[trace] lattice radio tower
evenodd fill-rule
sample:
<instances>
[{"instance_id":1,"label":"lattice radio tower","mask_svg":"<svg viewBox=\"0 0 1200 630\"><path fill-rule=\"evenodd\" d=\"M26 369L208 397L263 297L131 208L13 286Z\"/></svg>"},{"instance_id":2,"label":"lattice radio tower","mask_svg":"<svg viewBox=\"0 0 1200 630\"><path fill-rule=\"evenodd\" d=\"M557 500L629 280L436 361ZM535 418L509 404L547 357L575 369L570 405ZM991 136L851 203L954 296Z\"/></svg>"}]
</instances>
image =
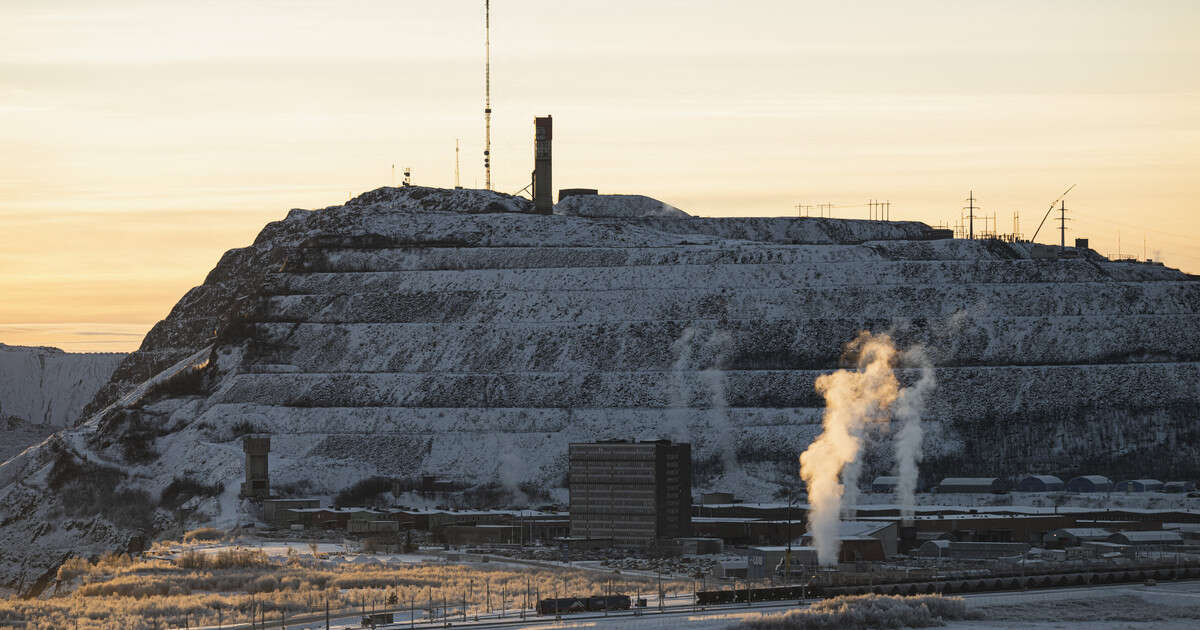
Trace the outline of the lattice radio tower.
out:
<instances>
[{"instance_id":1,"label":"lattice radio tower","mask_svg":"<svg viewBox=\"0 0 1200 630\"><path fill-rule=\"evenodd\" d=\"M974 210L980 209L975 204L975 199L973 196L973 190L970 191L968 200L969 206L962 208L969 211L968 220L969 239L974 239L973 232Z\"/></svg>"},{"instance_id":2,"label":"lattice radio tower","mask_svg":"<svg viewBox=\"0 0 1200 630\"><path fill-rule=\"evenodd\" d=\"M484 163L485 169L485 189L492 190L492 183L490 159L491 119L492 111L490 97L490 0L485 0L485 107L484 111L485 129Z\"/></svg>"}]
</instances>

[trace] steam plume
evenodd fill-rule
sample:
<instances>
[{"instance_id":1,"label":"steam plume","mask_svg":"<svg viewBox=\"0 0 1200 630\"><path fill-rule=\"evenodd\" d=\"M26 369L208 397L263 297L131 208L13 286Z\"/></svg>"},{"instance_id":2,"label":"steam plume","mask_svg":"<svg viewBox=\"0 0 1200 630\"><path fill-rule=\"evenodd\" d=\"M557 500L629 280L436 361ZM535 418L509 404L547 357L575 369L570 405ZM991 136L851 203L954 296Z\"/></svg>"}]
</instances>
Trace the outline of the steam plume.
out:
<instances>
[{"instance_id":1,"label":"steam plume","mask_svg":"<svg viewBox=\"0 0 1200 630\"><path fill-rule=\"evenodd\" d=\"M733 428L728 415L728 404L725 385L725 374L721 367L729 353L733 338L726 332L718 331L711 335L705 345L705 354L712 356L712 367L704 370L699 374L709 389L711 398L709 415L710 419L711 434L717 439L716 449L721 460L724 474L731 475L737 467L736 450L734 443Z\"/></svg>"},{"instance_id":2,"label":"steam plume","mask_svg":"<svg viewBox=\"0 0 1200 630\"><path fill-rule=\"evenodd\" d=\"M728 412L725 377L722 366L731 352L733 340L728 332L719 330L707 331L688 326L672 344L671 348L674 359L671 368L671 405L664 433L674 441L690 441L690 425L696 419L692 407L695 383L689 376L696 375L708 391L710 402L706 415L708 427L706 434L713 437L712 448L721 461L725 475L733 473L737 468L736 447Z\"/></svg>"},{"instance_id":3,"label":"steam plume","mask_svg":"<svg viewBox=\"0 0 1200 630\"><path fill-rule=\"evenodd\" d=\"M895 405L895 415L900 427L896 433L894 442L898 481L896 491L900 504L902 520L911 520L914 514L915 492L918 475L917 465L922 457L922 447L923 433L920 416L927 396L935 384L934 370L922 347L914 347L903 354L902 361L905 365L919 367L921 372L918 381L913 385L902 390Z\"/></svg>"},{"instance_id":4,"label":"steam plume","mask_svg":"<svg viewBox=\"0 0 1200 630\"><path fill-rule=\"evenodd\" d=\"M672 343L671 350L675 359L671 367L671 407L667 415L666 437L678 442L687 441L689 434L688 425L690 412L689 408L692 395L692 389L687 378L687 371L691 369L693 350L693 339L696 335L695 329L689 326L683 330L679 338Z\"/></svg>"},{"instance_id":5,"label":"steam plume","mask_svg":"<svg viewBox=\"0 0 1200 630\"><path fill-rule=\"evenodd\" d=\"M807 485L810 507L808 523L820 564L826 567L837 563L839 548L839 518L844 508L852 514L857 503L858 483L862 468L859 458L870 426L887 425L893 413L903 414L901 476L909 475L910 488L915 488L916 462L919 458L920 438L919 412L925 396L933 385L932 370L914 387L902 390L893 370L900 357L890 337L884 334L874 335L864 331L846 347L846 356L856 358L856 367L851 370L844 369L817 378L816 388L826 399L822 433L800 457L801 475Z\"/></svg>"}]
</instances>

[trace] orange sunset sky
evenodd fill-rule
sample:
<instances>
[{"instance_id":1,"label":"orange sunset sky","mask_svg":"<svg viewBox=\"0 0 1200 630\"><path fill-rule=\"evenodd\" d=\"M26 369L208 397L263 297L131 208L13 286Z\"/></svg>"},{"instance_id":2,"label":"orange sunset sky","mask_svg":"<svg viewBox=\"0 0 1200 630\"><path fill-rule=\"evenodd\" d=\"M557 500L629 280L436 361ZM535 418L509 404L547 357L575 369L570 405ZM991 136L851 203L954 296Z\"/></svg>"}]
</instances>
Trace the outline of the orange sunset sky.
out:
<instances>
[{"instance_id":1,"label":"orange sunset sky","mask_svg":"<svg viewBox=\"0 0 1200 630\"><path fill-rule=\"evenodd\" d=\"M555 117L555 185L652 196L704 216L794 215L796 204L862 205L869 199L891 200L892 218L953 224L970 189L1003 233L1011 231L1014 211L1027 238L1050 202L1071 184L1069 240L1083 235L1100 253L1152 258L1200 274L1200 37L1200 1L874 2L607 0L603 2L494 0L492 10L495 189L514 193L526 184L532 165L532 118L549 113ZM452 186L455 138L462 139L463 186L482 186L483 1L297 2L2 1L0 9L0 342L88 351L128 351L231 248L248 245L263 225L294 207L319 208L391 182L391 165L411 166L418 185ZM867 219L866 207L845 207L833 216ZM1058 242L1049 222L1037 240Z\"/></svg>"}]
</instances>

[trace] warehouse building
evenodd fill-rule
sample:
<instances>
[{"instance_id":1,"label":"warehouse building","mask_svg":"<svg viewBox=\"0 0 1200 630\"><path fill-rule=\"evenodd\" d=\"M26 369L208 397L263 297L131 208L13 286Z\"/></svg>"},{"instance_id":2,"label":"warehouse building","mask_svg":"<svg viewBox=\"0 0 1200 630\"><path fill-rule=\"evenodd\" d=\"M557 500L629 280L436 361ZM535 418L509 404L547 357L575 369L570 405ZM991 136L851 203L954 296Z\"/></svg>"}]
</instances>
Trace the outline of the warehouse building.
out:
<instances>
[{"instance_id":1,"label":"warehouse building","mask_svg":"<svg viewBox=\"0 0 1200 630\"><path fill-rule=\"evenodd\" d=\"M574 538L611 540L616 544L651 544L663 539L689 536L691 532L691 457L690 444L673 443L667 440L633 442L621 440L590 443L571 443L569 449L570 536Z\"/></svg>"},{"instance_id":2,"label":"warehouse building","mask_svg":"<svg viewBox=\"0 0 1200 630\"><path fill-rule=\"evenodd\" d=\"M1153 530L1149 531L1124 531L1113 534L1108 538L1108 542L1120 545L1125 545L1145 549L1165 549L1179 546L1183 544L1183 538L1181 533L1177 531Z\"/></svg>"},{"instance_id":3,"label":"warehouse building","mask_svg":"<svg viewBox=\"0 0 1200 630\"><path fill-rule=\"evenodd\" d=\"M938 485L936 489L937 493L997 493L1006 491L1008 487L1005 481L996 477L977 478L959 477L944 478Z\"/></svg>"},{"instance_id":4,"label":"warehouse building","mask_svg":"<svg viewBox=\"0 0 1200 630\"><path fill-rule=\"evenodd\" d=\"M1022 543L982 542L966 542L943 540L933 540L923 543L917 554L924 557L955 559L991 559L1022 555L1029 551L1030 545Z\"/></svg>"},{"instance_id":5,"label":"warehouse building","mask_svg":"<svg viewBox=\"0 0 1200 630\"><path fill-rule=\"evenodd\" d=\"M1046 535L1045 545L1052 548L1076 547L1086 542L1107 542L1112 533L1109 529L1090 527L1076 527L1074 528L1063 528L1051 531Z\"/></svg>"},{"instance_id":6,"label":"warehouse building","mask_svg":"<svg viewBox=\"0 0 1200 630\"><path fill-rule=\"evenodd\" d=\"M1044 492L1055 492L1065 490L1065 483L1058 477L1050 475L1027 475L1018 482L1016 486L1016 491L1033 493Z\"/></svg>"},{"instance_id":7,"label":"warehouse building","mask_svg":"<svg viewBox=\"0 0 1200 630\"><path fill-rule=\"evenodd\" d=\"M1099 475L1085 475L1070 479L1067 483L1066 490L1070 492L1088 493L1105 492L1111 491L1113 487L1111 480L1106 477Z\"/></svg>"},{"instance_id":8,"label":"warehouse building","mask_svg":"<svg viewBox=\"0 0 1200 630\"><path fill-rule=\"evenodd\" d=\"M1148 492L1160 492L1163 487L1163 482L1152 479L1137 479L1135 480L1127 480L1119 482L1114 486L1117 492L1133 493Z\"/></svg>"}]
</instances>

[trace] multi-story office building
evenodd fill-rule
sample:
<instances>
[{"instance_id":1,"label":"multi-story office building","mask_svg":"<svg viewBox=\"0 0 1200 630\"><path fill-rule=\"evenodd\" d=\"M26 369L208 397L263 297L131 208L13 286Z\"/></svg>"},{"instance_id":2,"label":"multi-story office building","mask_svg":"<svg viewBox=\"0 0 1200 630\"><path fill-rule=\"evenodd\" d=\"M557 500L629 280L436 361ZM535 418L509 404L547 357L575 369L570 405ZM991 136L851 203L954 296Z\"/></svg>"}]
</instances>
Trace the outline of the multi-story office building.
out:
<instances>
[{"instance_id":1,"label":"multi-story office building","mask_svg":"<svg viewBox=\"0 0 1200 630\"><path fill-rule=\"evenodd\" d=\"M691 502L691 467L690 444L673 444L668 440L635 442L615 440L592 443L571 443L569 448L570 533L572 537L592 539L610 539L617 544L650 544L660 539L690 536Z\"/></svg>"}]
</instances>

